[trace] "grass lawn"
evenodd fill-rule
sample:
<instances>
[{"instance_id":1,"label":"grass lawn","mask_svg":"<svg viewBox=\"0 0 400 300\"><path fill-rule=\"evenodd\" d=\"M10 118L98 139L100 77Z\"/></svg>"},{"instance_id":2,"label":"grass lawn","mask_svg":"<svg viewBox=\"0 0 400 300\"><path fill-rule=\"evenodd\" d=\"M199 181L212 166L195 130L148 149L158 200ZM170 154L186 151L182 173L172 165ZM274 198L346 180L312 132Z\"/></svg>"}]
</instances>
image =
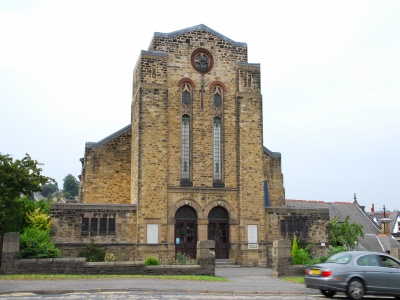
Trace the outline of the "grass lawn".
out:
<instances>
[{"instance_id":1,"label":"grass lawn","mask_svg":"<svg viewBox=\"0 0 400 300\"><path fill-rule=\"evenodd\" d=\"M289 276L287 277L282 277L283 280L297 283L304 284L304 277L302 276Z\"/></svg>"},{"instance_id":2,"label":"grass lawn","mask_svg":"<svg viewBox=\"0 0 400 300\"><path fill-rule=\"evenodd\" d=\"M230 282L226 278L214 276L205 276L183 275L178 275L174 276L170 275L78 275L58 274L54 275L38 274L31 274L27 275L0 275L0 280L57 280L80 279L133 279L137 278L146 279L146 278L151 279L186 280L195 281L209 281L226 282Z\"/></svg>"}]
</instances>

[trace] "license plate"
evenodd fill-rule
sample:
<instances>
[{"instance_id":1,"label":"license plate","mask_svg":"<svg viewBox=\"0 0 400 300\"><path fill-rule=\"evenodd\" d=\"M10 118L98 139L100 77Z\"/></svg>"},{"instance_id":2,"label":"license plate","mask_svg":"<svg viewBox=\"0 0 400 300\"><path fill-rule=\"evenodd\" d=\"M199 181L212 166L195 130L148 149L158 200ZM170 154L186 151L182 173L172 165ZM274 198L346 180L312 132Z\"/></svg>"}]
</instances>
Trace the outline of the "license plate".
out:
<instances>
[{"instance_id":1,"label":"license plate","mask_svg":"<svg viewBox=\"0 0 400 300\"><path fill-rule=\"evenodd\" d=\"M311 269L310 272L311 275L320 275L321 274L321 270L317 269Z\"/></svg>"}]
</instances>

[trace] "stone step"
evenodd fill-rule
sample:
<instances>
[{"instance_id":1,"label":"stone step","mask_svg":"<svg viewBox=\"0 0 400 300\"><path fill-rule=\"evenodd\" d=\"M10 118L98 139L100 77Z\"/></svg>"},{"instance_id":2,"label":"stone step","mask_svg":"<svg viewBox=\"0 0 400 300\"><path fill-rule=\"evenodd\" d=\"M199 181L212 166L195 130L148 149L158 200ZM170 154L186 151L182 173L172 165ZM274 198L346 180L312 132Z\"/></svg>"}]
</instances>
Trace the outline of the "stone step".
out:
<instances>
[{"instance_id":1,"label":"stone step","mask_svg":"<svg viewBox=\"0 0 400 300\"><path fill-rule=\"evenodd\" d=\"M238 268L242 266L238 265L237 265L233 262L228 259L216 259L215 262L215 266L219 268Z\"/></svg>"}]
</instances>

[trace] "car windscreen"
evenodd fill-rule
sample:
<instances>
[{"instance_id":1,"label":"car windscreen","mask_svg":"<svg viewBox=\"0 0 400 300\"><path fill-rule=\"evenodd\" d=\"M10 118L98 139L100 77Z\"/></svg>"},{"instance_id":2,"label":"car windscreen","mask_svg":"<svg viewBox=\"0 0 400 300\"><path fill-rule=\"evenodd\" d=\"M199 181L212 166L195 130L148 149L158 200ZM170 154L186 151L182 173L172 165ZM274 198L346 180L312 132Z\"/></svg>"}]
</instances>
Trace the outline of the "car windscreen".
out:
<instances>
[{"instance_id":1,"label":"car windscreen","mask_svg":"<svg viewBox=\"0 0 400 300\"><path fill-rule=\"evenodd\" d=\"M328 258L325 262L328 263L333 263L346 264L350 261L351 257L351 255L350 254L342 253L338 253Z\"/></svg>"}]
</instances>

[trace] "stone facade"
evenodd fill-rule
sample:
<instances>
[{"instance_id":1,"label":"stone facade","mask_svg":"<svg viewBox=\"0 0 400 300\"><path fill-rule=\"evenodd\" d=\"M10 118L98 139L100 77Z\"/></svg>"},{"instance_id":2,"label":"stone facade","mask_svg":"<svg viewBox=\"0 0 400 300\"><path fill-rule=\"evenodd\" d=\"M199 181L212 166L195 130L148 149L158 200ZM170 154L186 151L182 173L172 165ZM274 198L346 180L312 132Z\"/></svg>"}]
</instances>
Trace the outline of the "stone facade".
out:
<instances>
[{"instance_id":1,"label":"stone facade","mask_svg":"<svg viewBox=\"0 0 400 300\"><path fill-rule=\"evenodd\" d=\"M248 63L248 49L245 43L236 42L203 25L193 27L170 33L155 33L149 49L141 52L133 73L133 91L131 107L131 124L99 142L86 144L82 170L79 203L74 206L53 205L53 239L65 248L65 253L72 253L74 247L92 241L119 247L129 247L129 260L142 260L150 254L156 254L166 261L173 262L178 251L194 256L193 248L196 241L216 240L216 258L227 258L241 265L267 265L266 248L271 246L271 240L280 236L278 224L281 216L275 211L266 211L265 206L275 206L284 209L285 201L280 154L263 147L262 105L260 65ZM114 218L115 231L112 235L102 234L94 235L82 234L83 218L100 217L105 225L105 218ZM314 229L314 219L310 218L310 226ZM89 226L100 226L95 222Z\"/></svg>"}]
</instances>

